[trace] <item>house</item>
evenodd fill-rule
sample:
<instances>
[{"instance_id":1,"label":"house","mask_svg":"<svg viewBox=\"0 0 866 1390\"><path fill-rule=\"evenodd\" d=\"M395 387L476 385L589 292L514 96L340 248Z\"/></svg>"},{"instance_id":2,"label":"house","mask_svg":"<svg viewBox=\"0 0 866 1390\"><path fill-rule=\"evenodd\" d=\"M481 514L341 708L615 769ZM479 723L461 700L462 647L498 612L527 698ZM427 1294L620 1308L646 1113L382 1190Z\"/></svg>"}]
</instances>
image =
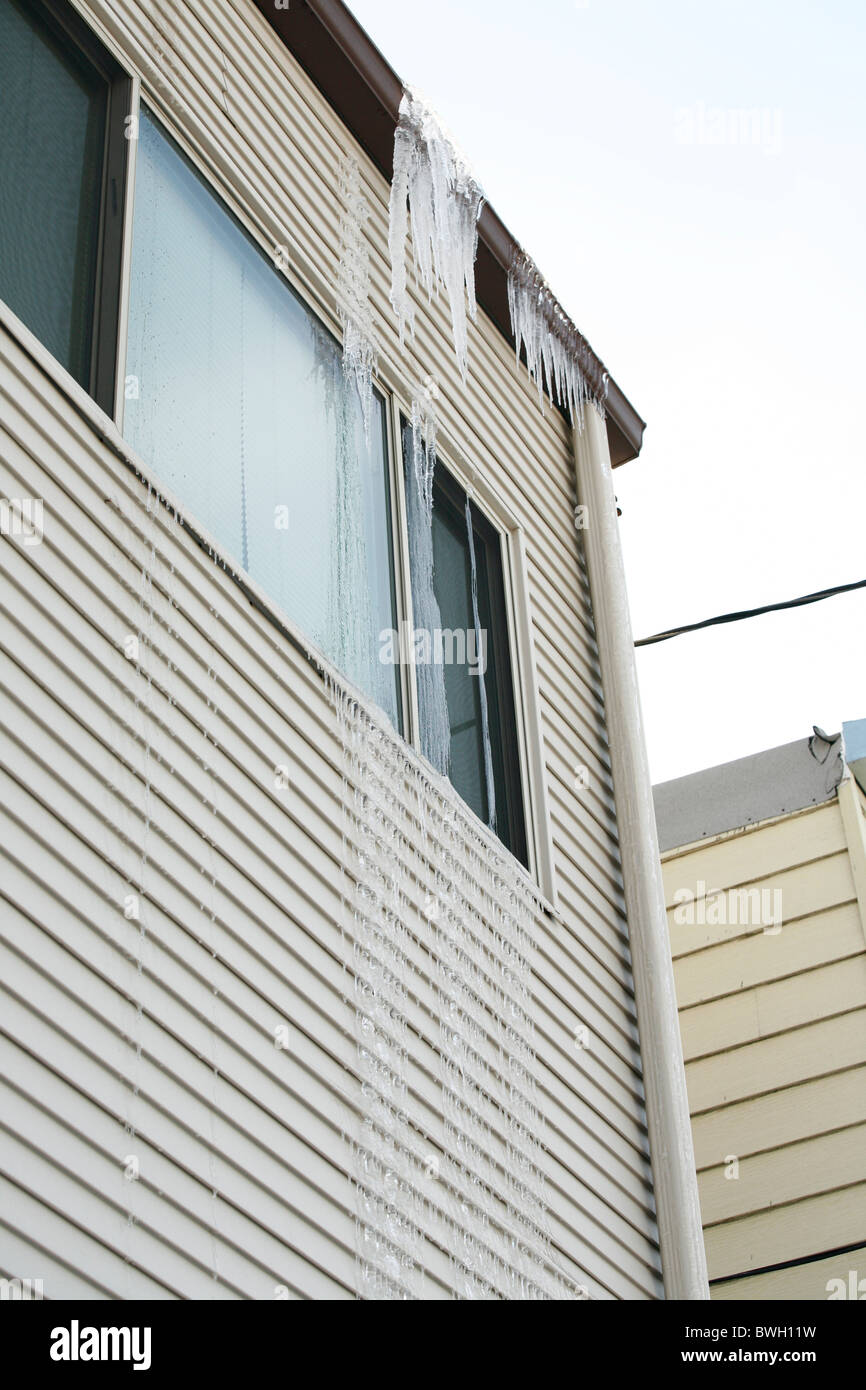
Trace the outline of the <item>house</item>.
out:
<instances>
[{"instance_id":1,"label":"house","mask_svg":"<svg viewBox=\"0 0 866 1390\"><path fill-rule=\"evenodd\" d=\"M0 349L2 924L0 1272L57 1299L704 1298L706 1285L679 1038L610 473L639 453L643 422L494 212L433 115L401 83L342 3L4 0L0 4Z\"/></svg>"},{"instance_id":2,"label":"house","mask_svg":"<svg viewBox=\"0 0 866 1390\"><path fill-rule=\"evenodd\" d=\"M831 737L816 728L811 737L660 785L655 796L712 1298L762 1300L861 1298L866 1294L866 840L866 721L858 721Z\"/></svg>"}]
</instances>

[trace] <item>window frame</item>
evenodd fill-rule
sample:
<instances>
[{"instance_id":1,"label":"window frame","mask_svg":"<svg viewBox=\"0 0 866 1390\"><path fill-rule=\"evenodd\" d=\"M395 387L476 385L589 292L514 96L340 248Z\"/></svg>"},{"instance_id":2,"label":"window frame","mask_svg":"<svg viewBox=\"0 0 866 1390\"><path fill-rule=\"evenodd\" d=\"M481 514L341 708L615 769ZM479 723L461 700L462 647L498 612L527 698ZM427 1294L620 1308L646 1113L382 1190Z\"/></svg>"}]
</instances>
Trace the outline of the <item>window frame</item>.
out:
<instances>
[{"instance_id":1,"label":"window frame","mask_svg":"<svg viewBox=\"0 0 866 1390\"><path fill-rule=\"evenodd\" d=\"M476 561L483 554L487 572L491 630L488 634L488 645L493 647L496 696L504 740L514 741L514 748L502 747L502 762L509 850L524 866L530 865L526 815L517 736L518 731L515 677L505 584L505 569L507 562L504 537L479 505L478 500L442 462L437 453L437 464L433 480L434 509L438 492L465 535L465 507L468 499L471 514ZM497 820L503 814L497 798ZM401 442L406 422L401 417ZM420 723L415 747L420 748ZM405 454L401 449L404 470L407 462Z\"/></svg>"},{"instance_id":2,"label":"window frame","mask_svg":"<svg viewBox=\"0 0 866 1390\"><path fill-rule=\"evenodd\" d=\"M503 766L511 852L522 862L528 864L528 843L522 781L517 746L517 716L515 688L504 574L503 538L485 514L474 497L459 486L451 473L443 467L434 478L434 493L439 490L458 512L464 510L467 499L469 504L476 556L483 545L487 568L489 604L492 630L488 639L494 646L497 700L504 737L513 736L516 741L513 753L503 747ZM497 817L502 814L497 802Z\"/></svg>"},{"instance_id":3,"label":"window frame","mask_svg":"<svg viewBox=\"0 0 866 1390\"><path fill-rule=\"evenodd\" d=\"M490 479L489 469L482 473L440 419L437 435L437 481L446 475L462 493L470 497L474 517L482 517L492 544L498 544L510 679L509 697L513 706L518 758L512 760L514 796L522 811L526 848L526 868L515 856L515 861L537 883L549 912L559 911L539 692L530 602L529 571L524 528ZM396 489L395 501L400 521L398 533L402 618L413 621L404 459L401 421L411 419L411 401L405 396L402 377L380 362L380 371L386 376L382 388L391 394L392 432L397 452L393 474ZM413 644L408 644L405 685L410 717L404 737L420 756L420 728ZM480 819L477 824L489 835L498 839Z\"/></svg>"},{"instance_id":4,"label":"window frame","mask_svg":"<svg viewBox=\"0 0 866 1390\"><path fill-rule=\"evenodd\" d=\"M103 42L86 20L65 0L26 0L26 8L57 38L104 81L106 92L106 116L97 235L97 251L93 299L88 307L91 326L90 359L87 384L78 382L108 416L115 417L116 389L121 348L121 313L125 275L125 243L129 165L126 119L132 111L133 78L121 61Z\"/></svg>"}]
</instances>

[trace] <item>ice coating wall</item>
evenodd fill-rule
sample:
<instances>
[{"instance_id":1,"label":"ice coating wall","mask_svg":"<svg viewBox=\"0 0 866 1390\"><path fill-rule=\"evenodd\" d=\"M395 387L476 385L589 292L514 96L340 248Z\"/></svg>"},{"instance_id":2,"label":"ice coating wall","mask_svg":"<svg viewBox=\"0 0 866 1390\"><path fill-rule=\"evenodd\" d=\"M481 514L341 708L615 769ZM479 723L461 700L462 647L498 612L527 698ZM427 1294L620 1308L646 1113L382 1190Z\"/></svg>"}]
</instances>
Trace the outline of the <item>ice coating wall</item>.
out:
<instances>
[{"instance_id":1,"label":"ice coating wall","mask_svg":"<svg viewBox=\"0 0 866 1390\"><path fill-rule=\"evenodd\" d=\"M434 777L390 729L337 687L331 689L345 754L347 913L352 941L353 1006L363 1109L354 1150L359 1297L370 1299L430 1298L437 1274L463 1299L570 1299L587 1294L557 1267L549 1237L542 1166L542 1125L536 1098L531 989L535 892L513 859L482 831L447 783ZM420 1032L430 1059L431 1085L409 1080L406 1038Z\"/></svg>"}]
</instances>

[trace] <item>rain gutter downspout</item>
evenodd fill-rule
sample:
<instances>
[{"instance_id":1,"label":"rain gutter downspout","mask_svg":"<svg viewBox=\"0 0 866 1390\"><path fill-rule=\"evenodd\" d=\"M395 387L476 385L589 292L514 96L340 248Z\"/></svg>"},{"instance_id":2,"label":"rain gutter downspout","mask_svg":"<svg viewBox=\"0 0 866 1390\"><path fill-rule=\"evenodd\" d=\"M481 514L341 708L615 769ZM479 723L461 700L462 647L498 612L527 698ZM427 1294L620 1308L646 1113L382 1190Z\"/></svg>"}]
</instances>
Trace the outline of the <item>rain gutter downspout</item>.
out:
<instances>
[{"instance_id":1,"label":"rain gutter downspout","mask_svg":"<svg viewBox=\"0 0 866 1390\"><path fill-rule=\"evenodd\" d=\"M603 687L632 963L665 1297L672 1300L704 1300L710 1298L691 1127L651 783L642 720L633 641L606 428L598 410L587 405L582 431L574 430L578 501L586 507L585 550Z\"/></svg>"}]
</instances>

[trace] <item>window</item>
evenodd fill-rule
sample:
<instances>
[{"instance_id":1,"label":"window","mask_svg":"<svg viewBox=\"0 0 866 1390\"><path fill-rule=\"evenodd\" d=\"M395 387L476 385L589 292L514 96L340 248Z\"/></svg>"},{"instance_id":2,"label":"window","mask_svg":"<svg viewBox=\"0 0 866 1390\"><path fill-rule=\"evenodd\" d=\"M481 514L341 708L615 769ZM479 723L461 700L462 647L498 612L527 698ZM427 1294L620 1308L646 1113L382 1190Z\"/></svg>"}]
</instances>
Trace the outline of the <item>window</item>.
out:
<instances>
[{"instance_id":1,"label":"window","mask_svg":"<svg viewBox=\"0 0 866 1390\"><path fill-rule=\"evenodd\" d=\"M70 373L122 427L125 437L201 528L390 719L450 780L465 802L525 866L528 854L506 592L505 550L501 534L441 464L432 476L433 457L378 389L366 428L358 392L343 376L340 345L148 108L131 109L131 81L64 0L0 0L0 296ZM123 259L127 159L135 149L134 205L129 254ZM402 436L406 536L392 534L392 516L399 514L400 475L392 473ZM414 618L413 655L406 654L402 637ZM118 345L122 289L127 340ZM118 365L125 351L123 390L117 391Z\"/></svg>"},{"instance_id":2,"label":"window","mask_svg":"<svg viewBox=\"0 0 866 1390\"><path fill-rule=\"evenodd\" d=\"M0 14L0 296L107 413L113 413L124 191L125 147L123 121L129 110L129 82L68 7L3 0Z\"/></svg>"},{"instance_id":3,"label":"window","mask_svg":"<svg viewBox=\"0 0 866 1390\"><path fill-rule=\"evenodd\" d=\"M332 660L401 727L399 669L378 661L378 633L396 625L385 403L377 393L367 439L357 392L344 381L339 346L145 109L139 121L124 418L124 435L213 536Z\"/></svg>"},{"instance_id":4,"label":"window","mask_svg":"<svg viewBox=\"0 0 866 1390\"><path fill-rule=\"evenodd\" d=\"M443 771L439 749L445 737L448 778L465 801L523 864L528 863L500 535L442 465L436 466L432 483L432 603L422 544L414 544L411 530L427 524L415 493L416 450L425 448L405 420L402 428L410 546L411 583L415 619L413 636L417 681L421 749Z\"/></svg>"}]
</instances>

